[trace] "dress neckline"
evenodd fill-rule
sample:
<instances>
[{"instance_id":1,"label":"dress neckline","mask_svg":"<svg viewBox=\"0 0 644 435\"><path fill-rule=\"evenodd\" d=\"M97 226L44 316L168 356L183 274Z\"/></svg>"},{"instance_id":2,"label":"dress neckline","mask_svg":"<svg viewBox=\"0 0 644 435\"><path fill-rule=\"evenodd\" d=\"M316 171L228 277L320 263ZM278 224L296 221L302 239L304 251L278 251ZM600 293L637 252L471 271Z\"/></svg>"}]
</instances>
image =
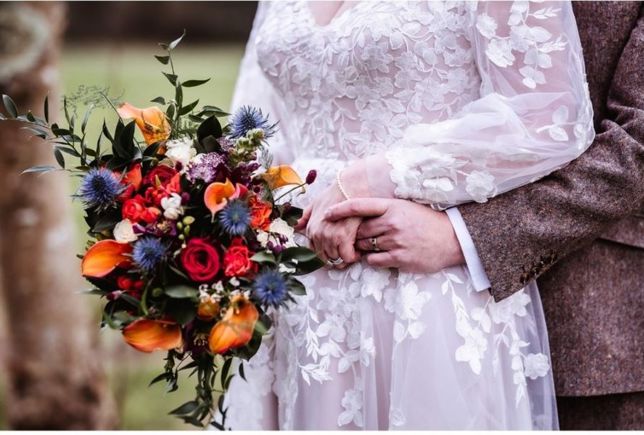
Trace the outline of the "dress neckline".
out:
<instances>
[{"instance_id":1,"label":"dress neckline","mask_svg":"<svg viewBox=\"0 0 644 435\"><path fill-rule=\"evenodd\" d=\"M343 10L341 10L344 6L345 1L336 12L329 21L325 24L319 24L316 19L309 5L307 0L301 0L301 6L305 11L306 15L314 28L321 30L327 30L332 27L347 16L352 11L358 7L364 1L354 0L347 0L356 4L352 6Z\"/></svg>"}]
</instances>

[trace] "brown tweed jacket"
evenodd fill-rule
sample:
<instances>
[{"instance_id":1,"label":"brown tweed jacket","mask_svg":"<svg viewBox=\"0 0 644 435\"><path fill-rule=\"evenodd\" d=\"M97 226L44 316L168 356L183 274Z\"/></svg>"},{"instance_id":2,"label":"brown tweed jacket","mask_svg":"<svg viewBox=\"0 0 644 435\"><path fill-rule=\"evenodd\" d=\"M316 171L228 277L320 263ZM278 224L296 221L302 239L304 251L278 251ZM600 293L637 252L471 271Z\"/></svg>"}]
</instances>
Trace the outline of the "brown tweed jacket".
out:
<instances>
[{"instance_id":1,"label":"brown tweed jacket","mask_svg":"<svg viewBox=\"0 0 644 435\"><path fill-rule=\"evenodd\" d=\"M642 2L575 2L574 8L585 57L588 81L595 114L596 140L587 152L566 167L537 182L492 199L486 204L470 204L459 207L491 283L491 292L498 301L521 289L527 281L537 278L548 325L557 394L565 396L582 396L644 391L644 16Z\"/></svg>"}]
</instances>

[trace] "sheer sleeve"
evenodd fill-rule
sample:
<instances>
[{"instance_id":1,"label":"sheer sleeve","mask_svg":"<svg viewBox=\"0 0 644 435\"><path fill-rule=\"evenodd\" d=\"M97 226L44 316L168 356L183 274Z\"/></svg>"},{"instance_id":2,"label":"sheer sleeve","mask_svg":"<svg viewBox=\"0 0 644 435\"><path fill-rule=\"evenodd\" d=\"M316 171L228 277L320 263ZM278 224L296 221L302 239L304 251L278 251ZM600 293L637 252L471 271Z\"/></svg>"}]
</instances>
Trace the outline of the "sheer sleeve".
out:
<instances>
[{"instance_id":1,"label":"sheer sleeve","mask_svg":"<svg viewBox=\"0 0 644 435\"><path fill-rule=\"evenodd\" d=\"M470 201L485 202L488 198L536 180L561 167L585 151L593 139L592 109L587 87L581 46L570 2L508 2L482 2L472 6L472 43L482 82L480 98L468 104L451 119L431 124L417 124L408 128L401 143L388 150L385 156L390 166L393 195L442 208Z\"/></svg>"},{"instance_id":2,"label":"sheer sleeve","mask_svg":"<svg viewBox=\"0 0 644 435\"><path fill-rule=\"evenodd\" d=\"M267 78L259 65L255 43L259 29L268 11L271 6L269 2L259 2L252 29L241 63L231 105L231 112L244 105L249 105L261 109L263 113L268 115L270 120L277 122L284 118L286 112L283 102L276 93L274 87ZM269 141L271 155L275 164L289 163L293 161L293 156L287 145L288 141L285 131L279 129L279 123L277 133Z\"/></svg>"}]
</instances>

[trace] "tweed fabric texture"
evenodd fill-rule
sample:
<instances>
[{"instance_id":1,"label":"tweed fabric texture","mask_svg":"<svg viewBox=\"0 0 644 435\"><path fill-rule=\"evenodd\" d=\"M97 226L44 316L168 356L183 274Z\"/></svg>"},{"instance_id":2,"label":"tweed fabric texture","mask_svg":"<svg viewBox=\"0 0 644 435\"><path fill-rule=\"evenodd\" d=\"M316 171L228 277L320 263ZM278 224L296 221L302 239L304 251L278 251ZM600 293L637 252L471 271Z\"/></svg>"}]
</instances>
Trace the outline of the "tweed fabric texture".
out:
<instances>
[{"instance_id":1,"label":"tweed fabric texture","mask_svg":"<svg viewBox=\"0 0 644 435\"><path fill-rule=\"evenodd\" d=\"M538 278L548 325L557 391L560 395L579 396L644 391L644 328L640 319L644 318L644 206L644 19L641 2L575 2L574 8L583 47L590 92L594 107L597 136L589 150L566 167L537 182L492 199L487 204L469 204L459 207L491 283L491 293L499 301L519 290L529 281Z\"/></svg>"}]
</instances>

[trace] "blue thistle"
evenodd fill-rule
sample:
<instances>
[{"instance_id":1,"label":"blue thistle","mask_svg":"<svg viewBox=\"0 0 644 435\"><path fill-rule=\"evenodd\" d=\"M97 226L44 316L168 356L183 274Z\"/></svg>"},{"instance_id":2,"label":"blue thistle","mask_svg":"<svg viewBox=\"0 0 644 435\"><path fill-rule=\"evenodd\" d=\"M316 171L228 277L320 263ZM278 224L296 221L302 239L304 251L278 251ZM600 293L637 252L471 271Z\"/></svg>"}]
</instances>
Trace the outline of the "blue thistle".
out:
<instances>
[{"instance_id":1,"label":"blue thistle","mask_svg":"<svg viewBox=\"0 0 644 435\"><path fill-rule=\"evenodd\" d=\"M265 305L271 305L277 307L285 301L288 295L287 284L283 276L278 271L271 269L264 269L256 278L252 291L255 298L261 303Z\"/></svg>"},{"instance_id":2,"label":"blue thistle","mask_svg":"<svg viewBox=\"0 0 644 435\"><path fill-rule=\"evenodd\" d=\"M250 224L251 218L248 206L240 200L233 200L227 204L225 208L219 212L219 221L225 232L232 236L240 236L244 234Z\"/></svg>"},{"instance_id":3,"label":"blue thistle","mask_svg":"<svg viewBox=\"0 0 644 435\"><path fill-rule=\"evenodd\" d=\"M103 209L113 205L119 195L123 192L124 188L119 181L110 170L104 168L94 169L89 170L82 180L78 194L86 205L93 208Z\"/></svg>"},{"instance_id":4,"label":"blue thistle","mask_svg":"<svg viewBox=\"0 0 644 435\"><path fill-rule=\"evenodd\" d=\"M264 137L267 138L271 137L275 132L276 124L270 124L268 117L263 115L262 111L256 108L249 106L241 106L231 118L230 126L232 130L231 137L235 139L245 136L247 132L253 129L262 129L264 132Z\"/></svg>"},{"instance_id":5,"label":"blue thistle","mask_svg":"<svg viewBox=\"0 0 644 435\"><path fill-rule=\"evenodd\" d=\"M134 262L138 265L140 269L147 273L152 272L156 267L165 257L167 248L159 239L152 237L147 237L138 240L135 244L133 249L132 256Z\"/></svg>"}]
</instances>

